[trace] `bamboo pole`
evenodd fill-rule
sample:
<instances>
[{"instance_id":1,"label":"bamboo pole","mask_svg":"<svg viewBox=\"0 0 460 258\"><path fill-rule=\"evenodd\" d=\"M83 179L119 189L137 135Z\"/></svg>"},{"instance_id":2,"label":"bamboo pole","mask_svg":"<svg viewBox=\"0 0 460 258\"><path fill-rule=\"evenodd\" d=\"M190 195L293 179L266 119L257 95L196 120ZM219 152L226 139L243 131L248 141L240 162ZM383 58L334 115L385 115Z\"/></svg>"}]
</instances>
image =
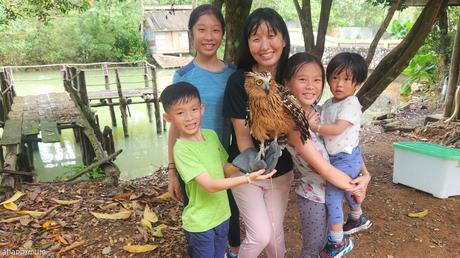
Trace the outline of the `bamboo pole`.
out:
<instances>
[{"instance_id":1,"label":"bamboo pole","mask_svg":"<svg viewBox=\"0 0 460 258\"><path fill-rule=\"evenodd\" d=\"M158 134L162 133L162 126L160 112L160 108L158 95L157 80L156 71L155 67L151 66L152 87L153 93L154 102L155 114L156 126L157 132Z\"/></svg>"},{"instance_id":2,"label":"bamboo pole","mask_svg":"<svg viewBox=\"0 0 460 258\"><path fill-rule=\"evenodd\" d=\"M144 80L145 88L148 88L149 86L148 74L148 70L147 63L144 63ZM149 121L149 123L151 123L153 122L152 115L152 107L151 103L146 100L148 99L144 100L148 103L146 104L147 108L147 112Z\"/></svg>"},{"instance_id":3,"label":"bamboo pole","mask_svg":"<svg viewBox=\"0 0 460 258\"><path fill-rule=\"evenodd\" d=\"M120 109L121 113L124 136L124 137L128 137L129 135L128 128L127 113L126 109L127 104L126 100L123 95L119 75L118 69L115 69L116 80L118 93L119 97Z\"/></svg>"},{"instance_id":4,"label":"bamboo pole","mask_svg":"<svg viewBox=\"0 0 460 258\"><path fill-rule=\"evenodd\" d=\"M108 92L110 90L110 86L108 68L107 63L104 63L103 65L104 77L105 84L105 88ZM109 105L110 114L111 116L112 126L115 127L117 126L116 116L115 114L114 107ZM107 100L110 105L112 103L112 99L110 98Z\"/></svg>"}]
</instances>

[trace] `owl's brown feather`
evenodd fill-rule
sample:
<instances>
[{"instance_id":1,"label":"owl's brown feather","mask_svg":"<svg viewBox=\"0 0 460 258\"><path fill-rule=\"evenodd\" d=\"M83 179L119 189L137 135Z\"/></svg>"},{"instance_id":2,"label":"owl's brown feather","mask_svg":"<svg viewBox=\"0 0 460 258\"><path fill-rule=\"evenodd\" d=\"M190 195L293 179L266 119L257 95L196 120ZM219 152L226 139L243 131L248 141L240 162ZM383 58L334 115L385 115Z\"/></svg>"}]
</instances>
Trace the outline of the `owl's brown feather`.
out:
<instances>
[{"instance_id":1,"label":"owl's brown feather","mask_svg":"<svg viewBox=\"0 0 460 258\"><path fill-rule=\"evenodd\" d=\"M252 73L247 73L244 86L248 96L248 106L249 114L248 119L251 135L256 139L262 142L275 139L288 133L296 128L300 129L302 141L304 142L309 138L308 123L302 108L293 95L283 86L279 85L272 79L270 73ZM265 84L259 85L261 79Z\"/></svg>"}]
</instances>

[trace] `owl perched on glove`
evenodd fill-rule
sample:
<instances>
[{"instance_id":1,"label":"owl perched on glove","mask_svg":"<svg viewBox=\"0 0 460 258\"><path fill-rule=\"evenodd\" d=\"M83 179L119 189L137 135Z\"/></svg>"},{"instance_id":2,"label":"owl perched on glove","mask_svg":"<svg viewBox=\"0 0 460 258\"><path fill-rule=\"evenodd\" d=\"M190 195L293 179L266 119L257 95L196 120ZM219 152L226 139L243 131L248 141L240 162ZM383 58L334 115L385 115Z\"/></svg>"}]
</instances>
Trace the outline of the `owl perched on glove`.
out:
<instances>
[{"instance_id":1,"label":"owl perched on glove","mask_svg":"<svg viewBox=\"0 0 460 258\"><path fill-rule=\"evenodd\" d=\"M251 135L256 139L261 142L260 149L256 159L261 159L265 151L265 142L272 141L277 142L281 137L285 137L288 133L295 129L299 130L302 142L303 143L310 137L308 122L304 111L293 94L285 87L276 83L269 72L257 73L247 72L246 75L244 87L248 96L248 113L247 120L250 130Z\"/></svg>"}]
</instances>

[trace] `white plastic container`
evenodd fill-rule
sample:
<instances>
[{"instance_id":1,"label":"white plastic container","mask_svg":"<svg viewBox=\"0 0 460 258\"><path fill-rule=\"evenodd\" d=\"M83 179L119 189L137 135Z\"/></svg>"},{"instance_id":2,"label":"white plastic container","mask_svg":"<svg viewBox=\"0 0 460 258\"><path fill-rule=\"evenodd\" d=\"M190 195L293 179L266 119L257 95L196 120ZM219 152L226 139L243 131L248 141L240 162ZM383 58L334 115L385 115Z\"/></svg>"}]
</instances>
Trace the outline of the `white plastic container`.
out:
<instances>
[{"instance_id":1,"label":"white plastic container","mask_svg":"<svg viewBox=\"0 0 460 258\"><path fill-rule=\"evenodd\" d=\"M403 184L425 192L427 192L438 198L447 198L454 195L460 195L460 150L426 142L398 142L393 144L394 154L393 182Z\"/></svg>"}]
</instances>

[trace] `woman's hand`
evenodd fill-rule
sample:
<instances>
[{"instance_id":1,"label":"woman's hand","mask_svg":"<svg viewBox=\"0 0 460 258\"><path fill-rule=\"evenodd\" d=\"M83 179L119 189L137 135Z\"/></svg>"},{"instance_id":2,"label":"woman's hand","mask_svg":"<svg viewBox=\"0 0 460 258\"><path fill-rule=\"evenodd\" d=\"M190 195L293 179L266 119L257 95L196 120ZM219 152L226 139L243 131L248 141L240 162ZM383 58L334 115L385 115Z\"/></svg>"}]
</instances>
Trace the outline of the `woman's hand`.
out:
<instances>
[{"instance_id":1,"label":"woman's hand","mask_svg":"<svg viewBox=\"0 0 460 258\"><path fill-rule=\"evenodd\" d=\"M365 198L368 185L370 181L371 177L369 173L360 176L352 180L351 183L355 185L353 188L347 189L348 192L352 193L354 200L358 203L362 203Z\"/></svg>"}]
</instances>

